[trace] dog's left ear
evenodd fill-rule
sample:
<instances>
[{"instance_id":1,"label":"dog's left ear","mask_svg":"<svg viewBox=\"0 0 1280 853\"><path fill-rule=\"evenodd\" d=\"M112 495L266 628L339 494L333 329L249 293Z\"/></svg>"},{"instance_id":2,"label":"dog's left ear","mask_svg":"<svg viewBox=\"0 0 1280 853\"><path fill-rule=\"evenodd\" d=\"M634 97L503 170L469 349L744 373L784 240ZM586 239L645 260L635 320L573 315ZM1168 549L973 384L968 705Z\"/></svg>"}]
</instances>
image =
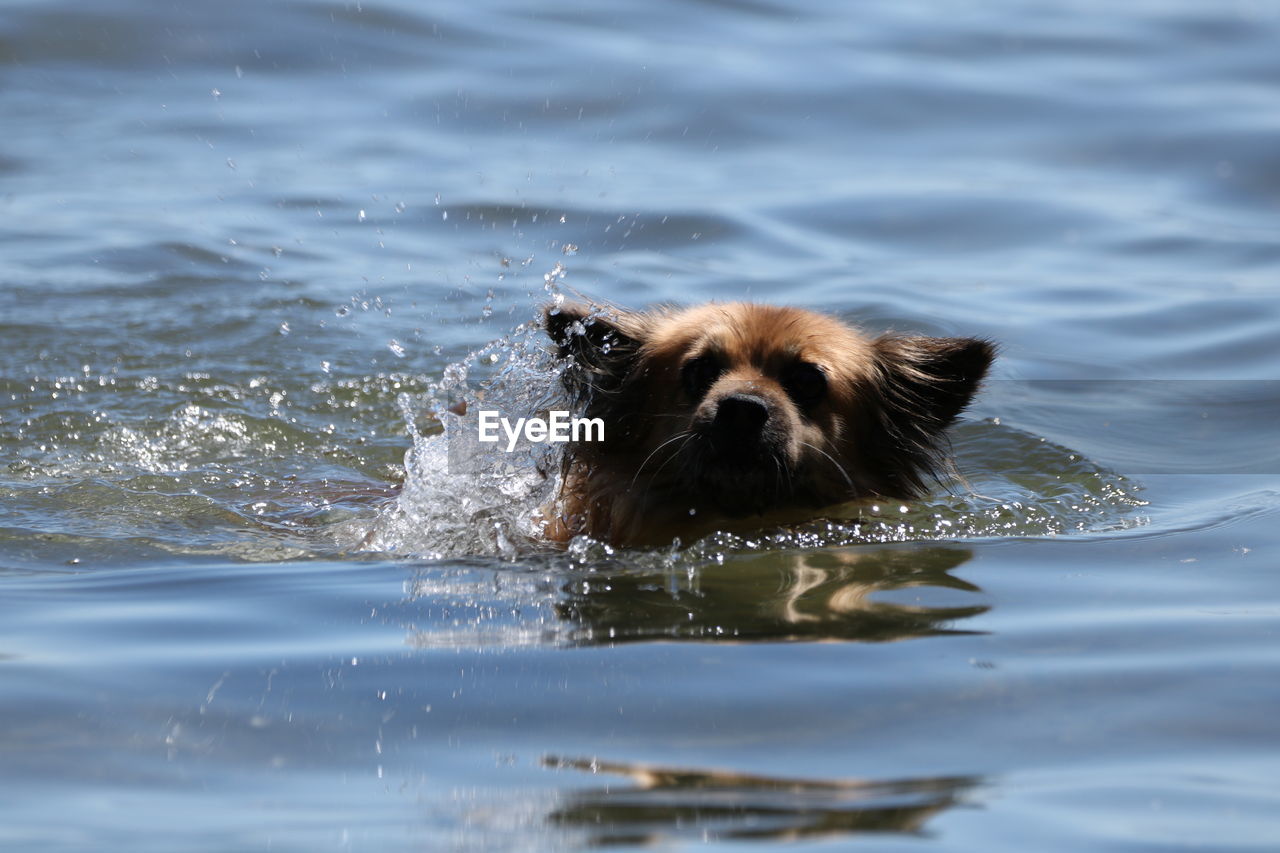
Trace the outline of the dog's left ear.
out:
<instances>
[{"instance_id":1,"label":"dog's left ear","mask_svg":"<svg viewBox=\"0 0 1280 853\"><path fill-rule=\"evenodd\" d=\"M873 387L879 404L872 408L874 424L867 449L879 476L879 490L902 497L910 497L926 490L926 476L938 477L948 466L945 431L973 398L997 351L991 342L979 339L917 337L886 335L873 341L877 371Z\"/></svg>"},{"instance_id":2,"label":"dog's left ear","mask_svg":"<svg viewBox=\"0 0 1280 853\"><path fill-rule=\"evenodd\" d=\"M877 363L884 381L883 389L888 398L903 415L913 418L930 432L940 432L952 423L971 400L995 357L996 349L992 343L982 339L884 335L874 341Z\"/></svg>"}]
</instances>

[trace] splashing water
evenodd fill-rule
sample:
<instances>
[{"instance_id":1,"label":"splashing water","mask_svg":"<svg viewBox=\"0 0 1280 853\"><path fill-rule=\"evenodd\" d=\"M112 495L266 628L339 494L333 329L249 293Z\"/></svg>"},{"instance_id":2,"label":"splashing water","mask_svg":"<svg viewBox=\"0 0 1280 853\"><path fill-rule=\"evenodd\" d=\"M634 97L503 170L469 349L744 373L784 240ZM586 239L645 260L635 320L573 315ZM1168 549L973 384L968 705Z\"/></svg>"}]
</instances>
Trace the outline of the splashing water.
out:
<instances>
[{"instance_id":1,"label":"splashing water","mask_svg":"<svg viewBox=\"0 0 1280 853\"><path fill-rule=\"evenodd\" d=\"M543 416L550 410L569 408L560 381L561 367L549 350L539 324L529 322L448 367L439 382L431 384L424 396L401 395L399 400L413 443L405 459L405 485L394 505L380 515L364 544L368 548L436 557L471 554L513 557L533 549L542 538L543 517L552 510L559 490L563 447L557 444L521 442L508 452L505 439L492 443L479 442L479 412L492 410L509 419Z\"/></svg>"}]
</instances>

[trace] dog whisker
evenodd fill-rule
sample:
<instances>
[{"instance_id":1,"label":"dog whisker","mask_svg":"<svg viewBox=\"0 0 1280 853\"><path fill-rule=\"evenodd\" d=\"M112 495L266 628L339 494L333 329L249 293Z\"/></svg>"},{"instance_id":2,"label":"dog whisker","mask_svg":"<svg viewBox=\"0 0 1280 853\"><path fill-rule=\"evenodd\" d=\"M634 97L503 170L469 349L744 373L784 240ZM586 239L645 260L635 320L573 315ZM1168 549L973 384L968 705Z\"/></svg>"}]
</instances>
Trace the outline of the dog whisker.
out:
<instances>
[{"instance_id":1,"label":"dog whisker","mask_svg":"<svg viewBox=\"0 0 1280 853\"><path fill-rule=\"evenodd\" d=\"M691 431L688 431L683 442L673 451L669 454L667 459L663 462L649 479L642 496L647 496L650 489L658 480L658 478L662 471L670 462L679 457L686 447L697 435Z\"/></svg>"},{"instance_id":2,"label":"dog whisker","mask_svg":"<svg viewBox=\"0 0 1280 853\"><path fill-rule=\"evenodd\" d=\"M686 431L685 440L675 449L655 472L650 479L651 482L657 481L658 476L665 467L682 453L687 445L697 436L691 431Z\"/></svg>"},{"instance_id":3,"label":"dog whisker","mask_svg":"<svg viewBox=\"0 0 1280 853\"><path fill-rule=\"evenodd\" d=\"M779 457L775 457L784 477L786 484L786 494L790 495L794 493L794 486L791 468Z\"/></svg>"},{"instance_id":4,"label":"dog whisker","mask_svg":"<svg viewBox=\"0 0 1280 853\"><path fill-rule=\"evenodd\" d=\"M638 468L630 483L629 488L634 488L637 481L646 466L658 452L667 446L683 438L692 437L692 433L688 431L682 431L671 438L665 441L653 450L645 459Z\"/></svg>"},{"instance_id":5,"label":"dog whisker","mask_svg":"<svg viewBox=\"0 0 1280 853\"><path fill-rule=\"evenodd\" d=\"M820 448L808 442L801 441L802 445L811 449L823 456L834 466L844 479L851 492L856 488L852 479L841 464L833 457L828 453Z\"/></svg>"}]
</instances>

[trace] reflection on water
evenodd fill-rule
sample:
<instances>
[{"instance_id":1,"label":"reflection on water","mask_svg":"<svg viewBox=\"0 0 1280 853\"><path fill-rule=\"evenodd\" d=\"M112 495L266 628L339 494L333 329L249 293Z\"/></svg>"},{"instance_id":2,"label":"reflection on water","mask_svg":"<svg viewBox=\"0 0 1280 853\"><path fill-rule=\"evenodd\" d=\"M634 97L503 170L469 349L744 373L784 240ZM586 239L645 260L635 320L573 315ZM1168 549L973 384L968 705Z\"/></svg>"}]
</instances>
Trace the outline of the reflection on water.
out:
<instances>
[{"instance_id":1,"label":"reflection on water","mask_svg":"<svg viewBox=\"0 0 1280 853\"><path fill-rule=\"evenodd\" d=\"M919 637L971 633L956 623L987 612L987 605L971 601L980 588L950 573L972 556L967 548L936 546L751 553L695 564L685 555L654 557L651 565L597 563L588 569L564 567L567 557L551 558L546 573L482 568L424 569L409 586L404 618L412 627L411 644L421 647L560 645L588 646L652 640L729 642L826 641L881 642ZM890 592L911 589L910 602L885 599Z\"/></svg>"},{"instance_id":2,"label":"reflection on water","mask_svg":"<svg viewBox=\"0 0 1280 853\"><path fill-rule=\"evenodd\" d=\"M621 574L603 581L569 584L556 612L572 626L575 643L590 644L662 638L713 641L839 640L873 642L964 632L951 627L953 623L986 612L986 605L935 605L907 604L877 599L874 594L917 586L977 593L979 588L948 573L972 555L966 548L935 548L864 550L851 549L746 555L692 571L687 589L674 588L653 575Z\"/></svg>"},{"instance_id":3,"label":"reflection on water","mask_svg":"<svg viewBox=\"0 0 1280 853\"><path fill-rule=\"evenodd\" d=\"M565 799L547 818L560 827L582 829L590 846L637 845L702 840L798 841L870 833L900 833L921 835L932 816L963 802L963 796L984 781L974 776L929 777L881 781L793 779L725 772L549 757L543 762L550 767L620 775L631 779L631 786L603 785L566 794Z\"/></svg>"}]
</instances>

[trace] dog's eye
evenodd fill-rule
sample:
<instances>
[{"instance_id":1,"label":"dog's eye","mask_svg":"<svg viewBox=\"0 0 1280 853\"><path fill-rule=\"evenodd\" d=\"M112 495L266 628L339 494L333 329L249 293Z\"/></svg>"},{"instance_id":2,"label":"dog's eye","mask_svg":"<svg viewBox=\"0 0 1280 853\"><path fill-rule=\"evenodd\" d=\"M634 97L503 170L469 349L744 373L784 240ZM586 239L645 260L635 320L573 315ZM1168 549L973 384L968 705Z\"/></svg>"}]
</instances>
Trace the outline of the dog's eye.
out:
<instances>
[{"instance_id":1,"label":"dog's eye","mask_svg":"<svg viewBox=\"0 0 1280 853\"><path fill-rule=\"evenodd\" d=\"M822 369L813 363L799 362L788 368L782 376L782 383L785 390L795 403L802 408L809 408L817 404L825 397L827 389L827 379Z\"/></svg>"},{"instance_id":2,"label":"dog's eye","mask_svg":"<svg viewBox=\"0 0 1280 853\"><path fill-rule=\"evenodd\" d=\"M714 356L705 354L692 359L686 363L682 370L682 382L691 399L698 400L708 391L722 372L722 367L719 361Z\"/></svg>"}]
</instances>

